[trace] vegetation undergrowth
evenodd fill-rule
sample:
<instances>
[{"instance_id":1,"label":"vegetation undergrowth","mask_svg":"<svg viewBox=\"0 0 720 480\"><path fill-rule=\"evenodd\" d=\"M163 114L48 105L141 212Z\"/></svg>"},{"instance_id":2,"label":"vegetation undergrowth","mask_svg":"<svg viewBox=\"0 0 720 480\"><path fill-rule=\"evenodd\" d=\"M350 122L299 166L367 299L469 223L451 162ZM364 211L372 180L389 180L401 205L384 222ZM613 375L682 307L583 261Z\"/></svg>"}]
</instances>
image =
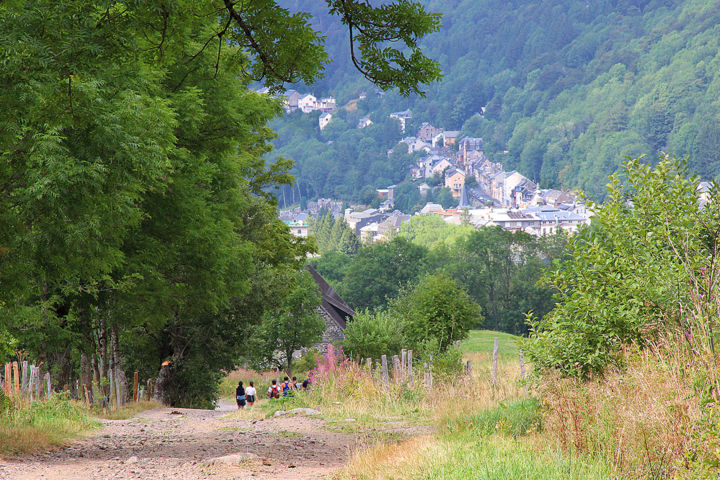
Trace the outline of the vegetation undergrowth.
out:
<instances>
[{"instance_id":1,"label":"vegetation undergrowth","mask_svg":"<svg viewBox=\"0 0 720 480\"><path fill-rule=\"evenodd\" d=\"M349 479L360 480L426 479L431 480L480 478L489 480L522 479L562 480L573 479L607 480L614 478L609 468L601 462L590 459L573 459L547 446L532 444L502 437L479 438L470 431L451 435L431 435L410 438L399 443L379 444L357 452L353 456L349 464L332 478L339 480Z\"/></svg>"},{"instance_id":2,"label":"vegetation undergrowth","mask_svg":"<svg viewBox=\"0 0 720 480\"><path fill-rule=\"evenodd\" d=\"M0 456L6 457L43 450L59 445L89 429L94 428L100 425L81 403L71 400L67 394L58 391L50 399L31 403L16 399L9 400L0 392L0 405L3 409L0 419Z\"/></svg>"}]
</instances>

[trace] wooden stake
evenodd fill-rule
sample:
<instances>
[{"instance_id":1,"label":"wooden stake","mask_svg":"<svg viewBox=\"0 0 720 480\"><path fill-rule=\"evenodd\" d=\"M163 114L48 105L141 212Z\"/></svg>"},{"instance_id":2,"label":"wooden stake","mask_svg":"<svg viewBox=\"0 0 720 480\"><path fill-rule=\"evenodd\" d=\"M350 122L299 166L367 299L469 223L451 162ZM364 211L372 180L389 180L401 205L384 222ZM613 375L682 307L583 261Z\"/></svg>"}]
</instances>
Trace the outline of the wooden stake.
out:
<instances>
[{"instance_id":1,"label":"wooden stake","mask_svg":"<svg viewBox=\"0 0 720 480\"><path fill-rule=\"evenodd\" d=\"M472 378L472 361L470 360L468 360L466 366L466 372L469 378Z\"/></svg>"},{"instance_id":2,"label":"wooden stake","mask_svg":"<svg viewBox=\"0 0 720 480\"><path fill-rule=\"evenodd\" d=\"M497 381L497 364L498 356L499 342L497 337L494 338L493 355L492 378L492 385L495 386Z\"/></svg>"},{"instance_id":3,"label":"wooden stake","mask_svg":"<svg viewBox=\"0 0 720 480\"><path fill-rule=\"evenodd\" d=\"M365 359L366 364L366 368L367 366L369 372L372 373L372 359L368 357L368 358Z\"/></svg>"},{"instance_id":4,"label":"wooden stake","mask_svg":"<svg viewBox=\"0 0 720 480\"><path fill-rule=\"evenodd\" d=\"M41 378L41 367L37 366L35 370L35 399L39 401L41 398L42 385Z\"/></svg>"},{"instance_id":5,"label":"wooden stake","mask_svg":"<svg viewBox=\"0 0 720 480\"><path fill-rule=\"evenodd\" d=\"M28 381L28 361L23 361L22 364L21 386L21 389L24 395L27 393Z\"/></svg>"},{"instance_id":6,"label":"wooden stake","mask_svg":"<svg viewBox=\"0 0 720 480\"><path fill-rule=\"evenodd\" d=\"M12 393L12 368L11 363L5 363L5 372L4 379L5 377L4 388L4 392L6 396L10 396Z\"/></svg>"},{"instance_id":7,"label":"wooden stake","mask_svg":"<svg viewBox=\"0 0 720 480\"><path fill-rule=\"evenodd\" d=\"M525 381L526 374L525 367L524 354L521 350L519 353L519 357L521 373L521 381ZM527 395L527 387L526 383L523 387L525 395L526 393Z\"/></svg>"},{"instance_id":8,"label":"wooden stake","mask_svg":"<svg viewBox=\"0 0 720 480\"><path fill-rule=\"evenodd\" d=\"M45 380L47 388L47 396L48 400L50 398L52 394L52 390L51 377L49 372L48 371L45 375Z\"/></svg>"},{"instance_id":9,"label":"wooden stake","mask_svg":"<svg viewBox=\"0 0 720 480\"><path fill-rule=\"evenodd\" d=\"M120 368L116 366L114 370L115 376L115 382L116 398L117 408L120 409L122 405L121 390L120 380L119 375Z\"/></svg>"},{"instance_id":10,"label":"wooden stake","mask_svg":"<svg viewBox=\"0 0 720 480\"><path fill-rule=\"evenodd\" d=\"M34 365L30 365L29 382L28 388L29 392L29 396L31 403L34 399L34 392L36 368Z\"/></svg>"},{"instance_id":11,"label":"wooden stake","mask_svg":"<svg viewBox=\"0 0 720 480\"><path fill-rule=\"evenodd\" d=\"M382 379L385 384L389 383L389 374L388 369L387 356L382 354L381 358L382 374Z\"/></svg>"},{"instance_id":12,"label":"wooden stake","mask_svg":"<svg viewBox=\"0 0 720 480\"><path fill-rule=\"evenodd\" d=\"M393 355L392 359L393 373L393 381L397 382L400 378L401 367L400 366L400 359L397 355Z\"/></svg>"},{"instance_id":13,"label":"wooden stake","mask_svg":"<svg viewBox=\"0 0 720 480\"><path fill-rule=\"evenodd\" d=\"M133 400L134 402L138 402L138 398L139 378L139 372L135 370L134 374L133 391Z\"/></svg>"},{"instance_id":14,"label":"wooden stake","mask_svg":"<svg viewBox=\"0 0 720 480\"><path fill-rule=\"evenodd\" d=\"M404 378L406 377L407 365L407 350L402 348L401 353L401 369L403 377Z\"/></svg>"},{"instance_id":15,"label":"wooden stake","mask_svg":"<svg viewBox=\"0 0 720 480\"><path fill-rule=\"evenodd\" d=\"M408 350L407 354L408 354L407 360L408 370L408 378L410 383L412 383L413 379L413 354L412 350Z\"/></svg>"},{"instance_id":16,"label":"wooden stake","mask_svg":"<svg viewBox=\"0 0 720 480\"><path fill-rule=\"evenodd\" d=\"M21 391L20 390L20 383L19 366L17 361L13 361L13 368L14 380L13 384L14 392L15 395L20 395Z\"/></svg>"},{"instance_id":17,"label":"wooden stake","mask_svg":"<svg viewBox=\"0 0 720 480\"><path fill-rule=\"evenodd\" d=\"M109 391L107 401L108 405L108 409L111 410L113 409L113 404L112 400L114 393L114 376L111 368L108 369L109 385Z\"/></svg>"}]
</instances>

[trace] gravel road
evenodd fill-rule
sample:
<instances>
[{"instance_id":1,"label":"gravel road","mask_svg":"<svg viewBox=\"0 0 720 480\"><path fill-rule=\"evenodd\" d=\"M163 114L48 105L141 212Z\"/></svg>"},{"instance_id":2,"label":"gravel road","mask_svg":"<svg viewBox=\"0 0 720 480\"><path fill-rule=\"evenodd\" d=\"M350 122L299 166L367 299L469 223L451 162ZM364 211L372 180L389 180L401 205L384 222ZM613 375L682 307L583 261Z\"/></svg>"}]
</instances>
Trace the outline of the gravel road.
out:
<instances>
[{"instance_id":1,"label":"gravel road","mask_svg":"<svg viewBox=\"0 0 720 480\"><path fill-rule=\"evenodd\" d=\"M234 418L235 405L229 402L221 402L217 410L202 410L161 408L144 412L129 420L103 420L103 427L62 448L9 461L0 461L0 479L17 480L170 479L176 480L217 479L295 479L300 480L325 478L345 463L356 439L349 435L324 430L322 419L302 416L282 417L268 419Z\"/></svg>"}]
</instances>

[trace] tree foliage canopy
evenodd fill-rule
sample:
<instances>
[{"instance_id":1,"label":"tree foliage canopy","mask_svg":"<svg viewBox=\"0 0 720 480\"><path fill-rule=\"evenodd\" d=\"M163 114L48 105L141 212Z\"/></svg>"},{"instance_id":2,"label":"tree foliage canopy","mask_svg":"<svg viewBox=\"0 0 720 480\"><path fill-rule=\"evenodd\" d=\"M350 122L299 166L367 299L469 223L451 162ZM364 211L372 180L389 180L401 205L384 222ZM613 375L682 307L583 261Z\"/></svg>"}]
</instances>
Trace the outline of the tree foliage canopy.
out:
<instances>
[{"instance_id":1,"label":"tree foliage canopy","mask_svg":"<svg viewBox=\"0 0 720 480\"><path fill-rule=\"evenodd\" d=\"M571 238L569 244L571 259L546 276L545 281L556 293L557 306L542 319L531 318L531 336L524 346L539 366L556 368L567 374L580 376L600 372L616 359L619 347L632 343L642 346L661 329L683 322L682 312L693 311L696 295L715 296L708 290L696 285L703 271L714 271L718 237L717 198L711 195L711 202L703 207L698 201L696 177L688 177L686 164L666 157L654 168L636 159L627 161L624 175L613 175L608 186L608 199L603 205L589 204L596 214L592 227ZM687 334L694 331L693 326L680 324ZM702 325L703 329L713 330L713 325Z\"/></svg>"}]
</instances>

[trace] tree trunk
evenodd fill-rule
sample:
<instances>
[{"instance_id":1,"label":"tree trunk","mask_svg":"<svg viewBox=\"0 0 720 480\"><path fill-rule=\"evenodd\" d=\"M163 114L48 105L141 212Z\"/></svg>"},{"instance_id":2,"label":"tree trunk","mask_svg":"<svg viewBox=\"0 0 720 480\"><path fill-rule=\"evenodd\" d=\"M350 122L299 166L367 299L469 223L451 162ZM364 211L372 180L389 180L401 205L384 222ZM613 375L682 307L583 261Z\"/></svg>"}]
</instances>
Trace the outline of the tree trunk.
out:
<instances>
[{"instance_id":1,"label":"tree trunk","mask_svg":"<svg viewBox=\"0 0 720 480\"><path fill-rule=\"evenodd\" d=\"M109 386L106 382L109 381L108 373L107 342L107 334L104 321L101 319L96 330L97 344L97 363L98 385L103 397L105 398L103 407L107 407L109 402L110 395Z\"/></svg>"},{"instance_id":2,"label":"tree trunk","mask_svg":"<svg viewBox=\"0 0 720 480\"><path fill-rule=\"evenodd\" d=\"M92 381L93 375L91 362L87 354L84 351L81 355L81 359L80 363L81 367L81 379L80 383L81 385L78 394L81 399L85 399L85 392L87 392L87 400L92 406L93 402Z\"/></svg>"},{"instance_id":3,"label":"tree trunk","mask_svg":"<svg viewBox=\"0 0 720 480\"><path fill-rule=\"evenodd\" d=\"M110 355L112 367L115 377L115 383L118 406L122 405L124 403L127 396L127 380L124 371L121 366L121 362L119 346L118 330L116 325L112 325L111 330Z\"/></svg>"}]
</instances>

